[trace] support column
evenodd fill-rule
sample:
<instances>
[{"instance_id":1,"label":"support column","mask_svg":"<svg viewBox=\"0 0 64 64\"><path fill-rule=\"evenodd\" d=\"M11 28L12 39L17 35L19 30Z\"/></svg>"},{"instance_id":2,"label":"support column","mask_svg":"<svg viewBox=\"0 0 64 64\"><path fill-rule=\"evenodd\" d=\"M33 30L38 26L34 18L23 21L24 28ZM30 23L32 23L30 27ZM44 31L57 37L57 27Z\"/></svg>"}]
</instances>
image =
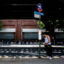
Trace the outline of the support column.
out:
<instances>
[{"instance_id":1,"label":"support column","mask_svg":"<svg viewBox=\"0 0 64 64\"><path fill-rule=\"evenodd\" d=\"M14 41L18 40L17 39L17 19L15 22L14 20L16 32L15 33L15 40Z\"/></svg>"},{"instance_id":2,"label":"support column","mask_svg":"<svg viewBox=\"0 0 64 64\"><path fill-rule=\"evenodd\" d=\"M21 38L21 20L17 20L17 40L19 40L20 42Z\"/></svg>"}]
</instances>

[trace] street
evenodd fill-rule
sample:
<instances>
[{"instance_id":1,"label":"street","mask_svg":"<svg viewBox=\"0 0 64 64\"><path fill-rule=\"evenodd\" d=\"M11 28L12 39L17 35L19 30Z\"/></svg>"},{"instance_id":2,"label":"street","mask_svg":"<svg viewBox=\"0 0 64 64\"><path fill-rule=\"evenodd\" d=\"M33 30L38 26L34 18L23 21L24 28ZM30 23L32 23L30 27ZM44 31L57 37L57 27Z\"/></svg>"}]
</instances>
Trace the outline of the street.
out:
<instances>
[{"instance_id":1,"label":"street","mask_svg":"<svg viewBox=\"0 0 64 64\"><path fill-rule=\"evenodd\" d=\"M18 57L11 57L7 58L9 57L4 57L0 58L0 64L64 64L64 56L53 56L53 59L52 60L48 59L47 55L46 57L43 57L43 55L40 59L36 57L30 57L26 56L28 57L20 57L22 58Z\"/></svg>"}]
</instances>

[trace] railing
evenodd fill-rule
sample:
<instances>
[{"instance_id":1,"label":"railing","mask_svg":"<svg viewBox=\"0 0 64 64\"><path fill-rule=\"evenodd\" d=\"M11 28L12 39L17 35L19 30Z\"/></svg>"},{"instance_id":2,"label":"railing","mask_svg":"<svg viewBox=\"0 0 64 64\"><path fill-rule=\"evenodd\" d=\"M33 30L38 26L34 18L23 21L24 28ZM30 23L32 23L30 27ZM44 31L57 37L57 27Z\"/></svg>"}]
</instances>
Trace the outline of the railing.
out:
<instances>
[{"instance_id":1,"label":"railing","mask_svg":"<svg viewBox=\"0 0 64 64\"><path fill-rule=\"evenodd\" d=\"M2 47L6 48L4 47L15 48L39 48L39 45L0 45L0 47L4 48ZM64 48L64 46L60 45L52 45L53 48ZM44 45L41 45L41 47L44 47Z\"/></svg>"},{"instance_id":2,"label":"railing","mask_svg":"<svg viewBox=\"0 0 64 64\"><path fill-rule=\"evenodd\" d=\"M22 55L26 56L27 55L31 56L36 55L34 56L39 56L39 51L38 53L39 49L39 45L19 45L15 44L17 45L13 44L15 45L0 45L0 55L21 55L22 57ZM64 46L60 45L52 45L53 56L54 55L64 55ZM44 45L41 45L40 52L40 56L46 55L45 49Z\"/></svg>"}]
</instances>

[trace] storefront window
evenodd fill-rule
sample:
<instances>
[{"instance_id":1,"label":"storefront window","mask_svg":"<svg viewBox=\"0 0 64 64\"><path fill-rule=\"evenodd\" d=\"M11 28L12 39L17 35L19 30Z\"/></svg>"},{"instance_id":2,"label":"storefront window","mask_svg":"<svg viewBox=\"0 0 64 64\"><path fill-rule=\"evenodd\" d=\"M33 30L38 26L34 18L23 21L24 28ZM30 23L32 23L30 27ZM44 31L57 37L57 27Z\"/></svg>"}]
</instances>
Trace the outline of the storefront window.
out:
<instances>
[{"instance_id":1,"label":"storefront window","mask_svg":"<svg viewBox=\"0 0 64 64\"><path fill-rule=\"evenodd\" d=\"M24 33L24 39L38 39L38 33Z\"/></svg>"},{"instance_id":2,"label":"storefront window","mask_svg":"<svg viewBox=\"0 0 64 64\"><path fill-rule=\"evenodd\" d=\"M11 33L5 32L7 33L3 32L5 33L0 33L0 39L14 39L14 33L12 31Z\"/></svg>"},{"instance_id":3,"label":"storefront window","mask_svg":"<svg viewBox=\"0 0 64 64\"><path fill-rule=\"evenodd\" d=\"M56 33L56 39L64 39L64 33Z\"/></svg>"}]
</instances>

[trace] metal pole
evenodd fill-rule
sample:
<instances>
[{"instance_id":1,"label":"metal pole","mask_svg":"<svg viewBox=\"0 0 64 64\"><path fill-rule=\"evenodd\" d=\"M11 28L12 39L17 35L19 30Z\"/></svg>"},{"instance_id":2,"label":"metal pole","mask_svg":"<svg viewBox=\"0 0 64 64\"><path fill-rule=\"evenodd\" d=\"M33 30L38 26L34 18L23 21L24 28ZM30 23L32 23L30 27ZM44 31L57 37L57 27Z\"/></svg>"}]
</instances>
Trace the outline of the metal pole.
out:
<instances>
[{"instance_id":1,"label":"metal pole","mask_svg":"<svg viewBox=\"0 0 64 64\"><path fill-rule=\"evenodd\" d=\"M42 58L40 57L41 45L41 40L39 40L39 58ZM41 18L41 14L39 20L40 23ZM40 13L39 12L39 14L40 14Z\"/></svg>"}]
</instances>

